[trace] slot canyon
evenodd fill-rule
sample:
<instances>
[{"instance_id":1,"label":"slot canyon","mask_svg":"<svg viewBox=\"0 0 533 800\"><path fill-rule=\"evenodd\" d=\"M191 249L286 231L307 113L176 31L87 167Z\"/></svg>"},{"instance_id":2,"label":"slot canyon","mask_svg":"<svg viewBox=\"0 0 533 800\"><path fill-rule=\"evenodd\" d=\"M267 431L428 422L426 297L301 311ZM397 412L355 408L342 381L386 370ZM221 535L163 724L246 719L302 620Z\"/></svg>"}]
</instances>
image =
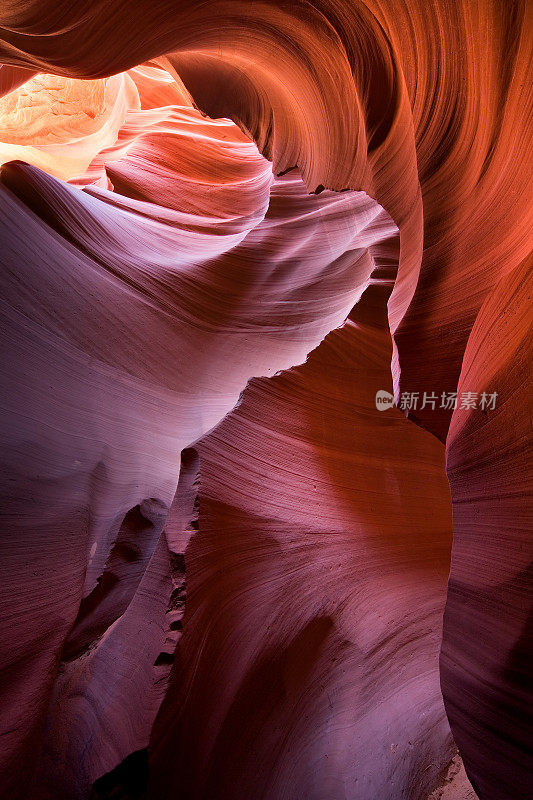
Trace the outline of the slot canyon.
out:
<instances>
[{"instance_id":1,"label":"slot canyon","mask_svg":"<svg viewBox=\"0 0 533 800\"><path fill-rule=\"evenodd\" d=\"M532 800L531 711L532 347L533 5L524 0L6 0L0 3L0 224L2 381L0 591L0 799L11 800Z\"/></svg>"}]
</instances>

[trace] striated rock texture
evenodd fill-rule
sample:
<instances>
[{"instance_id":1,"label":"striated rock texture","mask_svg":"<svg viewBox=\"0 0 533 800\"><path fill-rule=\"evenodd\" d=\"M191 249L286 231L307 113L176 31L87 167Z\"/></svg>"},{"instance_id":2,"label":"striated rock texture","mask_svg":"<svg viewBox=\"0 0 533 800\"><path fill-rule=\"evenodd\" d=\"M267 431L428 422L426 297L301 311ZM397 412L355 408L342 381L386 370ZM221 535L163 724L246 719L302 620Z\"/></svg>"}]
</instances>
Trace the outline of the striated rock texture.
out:
<instances>
[{"instance_id":1,"label":"striated rock texture","mask_svg":"<svg viewBox=\"0 0 533 800\"><path fill-rule=\"evenodd\" d=\"M170 0L15 0L0 7L0 226L2 370L0 596L0 796L17 800L171 800L473 800L527 800L531 795L531 479L531 5L524 0L354 0L181 2Z\"/></svg>"},{"instance_id":2,"label":"striated rock texture","mask_svg":"<svg viewBox=\"0 0 533 800\"><path fill-rule=\"evenodd\" d=\"M530 498L531 478L528 474L531 399L530 370L531 348L531 264L527 261L497 285L480 310L465 353L459 386L467 385L476 392L497 384L500 390L500 405L486 414L474 409L462 417L454 413L447 446L447 465L452 495L455 537L442 648L442 684L450 721L459 747L467 752L470 740L484 741L483 749L473 749L466 766L481 797L527 797L531 790L531 729L529 690L532 642L530 535L533 521ZM492 735L485 735L488 725Z\"/></svg>"},{"instance_id":3,"label":"striated rock texture","mask_svg":"<svg viewBox=\"0 0 533 800\"><path fill-rule=\"evenodd\" d=\"M178 646L170 684L151 736L151 797L337 797L427 797L454 752L442 706L437 666L442 609L448 574L450 538L450 505L440 442L411 424L396 408L385 420L372 403L377 389L390 381L390 342L381 327L351 318L342 329L329 335L304 365L273 379L251 382L239 406L200 446L199 531L186 552L187 596L183 637ZM356 307L386 321L386 296L376 282ZM427 506L434 510L431 524L427 518ZM388 504L387 522L381 510Z\"/></svg>"}]
</instances>

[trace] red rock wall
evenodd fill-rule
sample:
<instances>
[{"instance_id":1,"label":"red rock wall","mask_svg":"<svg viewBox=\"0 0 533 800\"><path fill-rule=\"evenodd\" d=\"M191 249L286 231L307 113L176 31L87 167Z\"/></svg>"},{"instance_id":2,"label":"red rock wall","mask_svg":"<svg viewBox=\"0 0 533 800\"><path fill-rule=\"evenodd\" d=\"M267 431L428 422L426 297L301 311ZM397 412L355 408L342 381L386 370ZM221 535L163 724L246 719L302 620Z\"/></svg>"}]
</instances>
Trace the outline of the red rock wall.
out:
<instances>
[{"instance_id":1,"label":"red rock wall","mask_svg":"<svg viewBox=\"0 0 533 800\"><path fill-rule=\"evenodd\" d=\"M21 0L0 7L0 165L3 389L2 466L2 747L0 773L5 797L59 800L126 796L310 800L424 800L435 790L454 755L453 735L480 800L526 800L529 790L527 687L530 539L530 358L531 7L523 0L393 0L282 2L61 1ZM376 391L420 395L416 408L377 410ZM477 393L476 408L442 408L441 393ZM494 408L480 408L481 393L498 393ZM421 407L423 392L436 393L436 407Z\"/></svg>"}]
</instances>

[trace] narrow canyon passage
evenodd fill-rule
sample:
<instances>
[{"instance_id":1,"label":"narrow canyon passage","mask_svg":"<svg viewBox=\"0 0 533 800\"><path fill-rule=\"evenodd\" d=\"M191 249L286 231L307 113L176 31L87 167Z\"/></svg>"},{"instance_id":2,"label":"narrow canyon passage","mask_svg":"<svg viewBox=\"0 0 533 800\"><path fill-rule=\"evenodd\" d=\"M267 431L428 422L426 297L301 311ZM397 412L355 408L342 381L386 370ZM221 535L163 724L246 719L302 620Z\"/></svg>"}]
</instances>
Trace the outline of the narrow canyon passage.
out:
<instances>
[{"instance_id":1,"label":"narrow canyon passage","mask_svg":"<svg viewBox=\"0 0 533 800\"><path fill-rule=\"evenodd\" d=\"M2 391L0 584L1 718L0 795L21 800L242 800L527 800L531 788L527 678L530 647L530 503L531 225L528 197L531 92L530 15L525 3L457 0L276 2L137 0L83 0L75 4L20 0L0 10L0 192Z\"/></svg>"}]
</instances>

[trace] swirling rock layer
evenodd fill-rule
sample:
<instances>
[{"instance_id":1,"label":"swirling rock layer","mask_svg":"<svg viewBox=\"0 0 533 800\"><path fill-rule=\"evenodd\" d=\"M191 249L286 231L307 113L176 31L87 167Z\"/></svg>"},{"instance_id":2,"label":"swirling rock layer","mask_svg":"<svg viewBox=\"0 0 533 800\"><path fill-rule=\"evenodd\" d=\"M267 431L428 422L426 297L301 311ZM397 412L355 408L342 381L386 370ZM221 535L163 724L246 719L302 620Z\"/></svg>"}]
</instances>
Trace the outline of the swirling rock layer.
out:
<instances>
[{"instance_id":1,"label":"swirling rock layer","mask_svg":"<svg viewBox=\"0 0 533 800\"><path fill-rule=\"evenodd\" d=\"M530 645L530 466L525 457L530 440L528 377L530 353L531 7L523 0L390 0L286 2L123 0L16 0L0 8L0 221L2 300L1 561L2 737L0 780L5 797L59 800L111 797L296 800L418 800L451 794L464 800L474 791L459 776L452 732L479 800L525 800L529 795L527 664ZM498 397L491 407L438 402L455 392ZM404 408L376 408L377 391Z\"/></svg>"}]
</instances>

